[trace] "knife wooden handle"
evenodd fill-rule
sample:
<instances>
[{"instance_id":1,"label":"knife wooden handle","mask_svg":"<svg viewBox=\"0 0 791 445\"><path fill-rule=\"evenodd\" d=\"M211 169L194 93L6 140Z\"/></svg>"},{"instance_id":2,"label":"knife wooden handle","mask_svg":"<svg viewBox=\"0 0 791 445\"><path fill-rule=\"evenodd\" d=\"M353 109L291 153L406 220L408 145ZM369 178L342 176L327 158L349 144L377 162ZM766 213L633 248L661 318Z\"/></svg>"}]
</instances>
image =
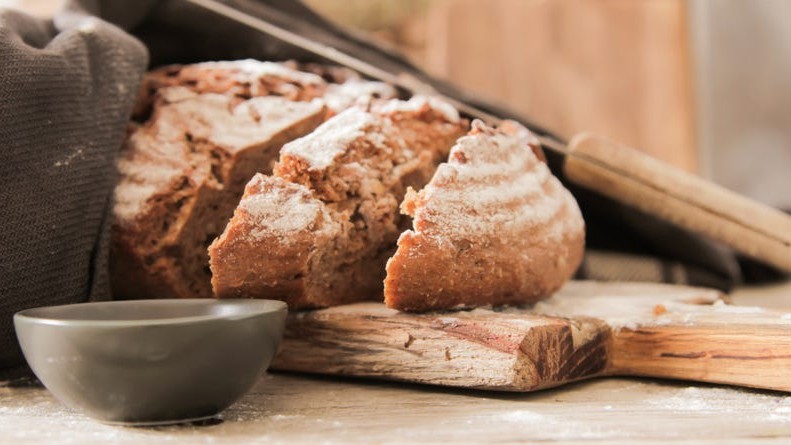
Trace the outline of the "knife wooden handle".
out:
<instances>
[{"instance_id":1,"label":"knife wooden handle","mask_svg":"<svg viewBox=\"0 0 791 445\"><path fill-rule=\"evenodd\" d=\"M637 323L633 328L613 329L609 374L615 375L666 378L735 385L791 392L791 317L785 313L754 307L682 304L670 302L667 306L667 313L657 317L652 323Z\"/></svg>"},{"instance_id":2,"label":"knife wooden handle","mask_svg":"<svg viewBox=\"0 0 791 445\"><path fill-rule=\"evenodd\" d=\"M569 153L565 160L564 171L570 181L603 194L613 199L692 231L700 233L723 243L746 255L784 270L791 272L791 216L771 207L752 200L630 148L619 145L604 138L589 134L580 134L573 138L568 147Z\"/></svg>"}]
</instances>

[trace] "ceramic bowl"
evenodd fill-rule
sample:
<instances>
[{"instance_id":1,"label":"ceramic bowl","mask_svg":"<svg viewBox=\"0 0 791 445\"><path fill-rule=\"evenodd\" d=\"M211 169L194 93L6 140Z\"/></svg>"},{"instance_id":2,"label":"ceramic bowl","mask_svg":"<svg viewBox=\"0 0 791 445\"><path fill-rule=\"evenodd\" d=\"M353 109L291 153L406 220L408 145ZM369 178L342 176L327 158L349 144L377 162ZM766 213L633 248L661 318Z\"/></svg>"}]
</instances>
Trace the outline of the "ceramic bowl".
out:
<instances>
[{"instance_id":1,"label":"ceramic bowl","mask_svg":"<svg viewBox=\"0 0 791 445\"><path fill-rule=\"evenodd\" d=\"M35 308L19 312L14 317L16 333L28 364L46 387L62 402L103 422L127 424L165 424L210 418L226 408L249 390L266 369L275 354L283 332L287 310L286 303L269 300L223 300L187 299L183 300L145 300L102 302Z\"/></svg>"}]
</instances>

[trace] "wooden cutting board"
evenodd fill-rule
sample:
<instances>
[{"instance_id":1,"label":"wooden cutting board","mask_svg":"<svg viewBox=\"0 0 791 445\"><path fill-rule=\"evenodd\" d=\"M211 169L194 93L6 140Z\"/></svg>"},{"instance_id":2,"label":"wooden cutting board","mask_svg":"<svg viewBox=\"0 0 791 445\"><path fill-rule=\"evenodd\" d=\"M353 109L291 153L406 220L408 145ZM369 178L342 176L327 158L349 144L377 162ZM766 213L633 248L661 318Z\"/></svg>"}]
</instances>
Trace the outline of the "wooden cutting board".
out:
<instances>
[{"instance_id":1,"label":"wooden cutting board","mask_svg":"<svg viewBox=\"0 0 791 445\"><path fill-rule=\"evenodd\" d=\"M534 391L588 378L612 375L671 378L791 391L791 314L751 307L729 306L721 293L707 289L655 284L571 282L554 297L531 308L498 310L484 309L422 314L401 313L378 303L364 303L290 314L282 346L272 369L395 380L436 385L503 391Z\"/></svg>"}]
</instances>

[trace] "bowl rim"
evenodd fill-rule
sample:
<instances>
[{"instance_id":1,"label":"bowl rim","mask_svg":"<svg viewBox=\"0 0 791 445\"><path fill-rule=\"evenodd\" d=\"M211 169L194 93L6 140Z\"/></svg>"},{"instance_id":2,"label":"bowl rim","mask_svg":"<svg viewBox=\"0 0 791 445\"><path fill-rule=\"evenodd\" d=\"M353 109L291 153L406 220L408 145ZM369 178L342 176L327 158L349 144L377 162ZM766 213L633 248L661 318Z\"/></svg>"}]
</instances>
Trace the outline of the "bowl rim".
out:
<instances>
[{"instance_id":1,"label":"bowl rim","mask_svg":"<svg viewBox=\"0 0 791 445\"><path fill-rule=\"evenodd\" d=\"M14 314L14 321L57 326L88 327L125 327L148 326L178 325L221 320L243 320L257 316L280 312L287 312L288 307L286 303L280 300L260 299L230 299L182 298L177 299L143 299L90 302L36 307L23 310ZM245 305L248 309L240 313L226 314L219 313L213 314L169 317L165 318L113 319L104 319L74 318L64 319L50 314L46 316L35 314L44 310L52 311L79 306L88 306L103 305L120 307L131 303L148 305L183 304L196 303L198 302L208 305L216 304Z\"/></svg>"}]
</instances>

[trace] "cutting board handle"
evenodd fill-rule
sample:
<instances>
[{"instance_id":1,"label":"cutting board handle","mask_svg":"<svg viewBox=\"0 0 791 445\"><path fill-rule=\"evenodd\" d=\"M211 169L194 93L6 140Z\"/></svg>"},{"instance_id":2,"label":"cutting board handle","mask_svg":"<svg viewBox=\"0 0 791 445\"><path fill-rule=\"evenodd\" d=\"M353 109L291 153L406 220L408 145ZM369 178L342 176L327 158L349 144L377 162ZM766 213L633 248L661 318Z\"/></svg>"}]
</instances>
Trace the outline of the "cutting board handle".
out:
<instances>
[{"instance_id":1,"label":"cutting board handle","mask_svg":"<svg viewBox=\"0 0 791 445\"><path fill-rule=\"evenodd\" d=\"M667 310L665 314L659 315L653 323L629 327L613 327L613 341L611 351L610 373L616 375L640 376L677 379L736 385L791 392L791 315L755 307L730 306L721 304L709 305L697 305L682 303L670 303L666 305L657 305L658 311Z\"/></svg>"},{"instance_id":2,"label":"cutting board handle","mask_svg":"<svg viewBox=\"0 0 791 445\"><path fill-rule=\"evenodd\" d=\"M568 146L569 153L564 164L564 172L570 181L599 192L613 199L692 231L700 233L722 242L747 255L791 273L791 216L778 210L752 200L644 154L634 149L620 145L599 136L584 133L574 137Z\"/></svg>"}]
</instances>

